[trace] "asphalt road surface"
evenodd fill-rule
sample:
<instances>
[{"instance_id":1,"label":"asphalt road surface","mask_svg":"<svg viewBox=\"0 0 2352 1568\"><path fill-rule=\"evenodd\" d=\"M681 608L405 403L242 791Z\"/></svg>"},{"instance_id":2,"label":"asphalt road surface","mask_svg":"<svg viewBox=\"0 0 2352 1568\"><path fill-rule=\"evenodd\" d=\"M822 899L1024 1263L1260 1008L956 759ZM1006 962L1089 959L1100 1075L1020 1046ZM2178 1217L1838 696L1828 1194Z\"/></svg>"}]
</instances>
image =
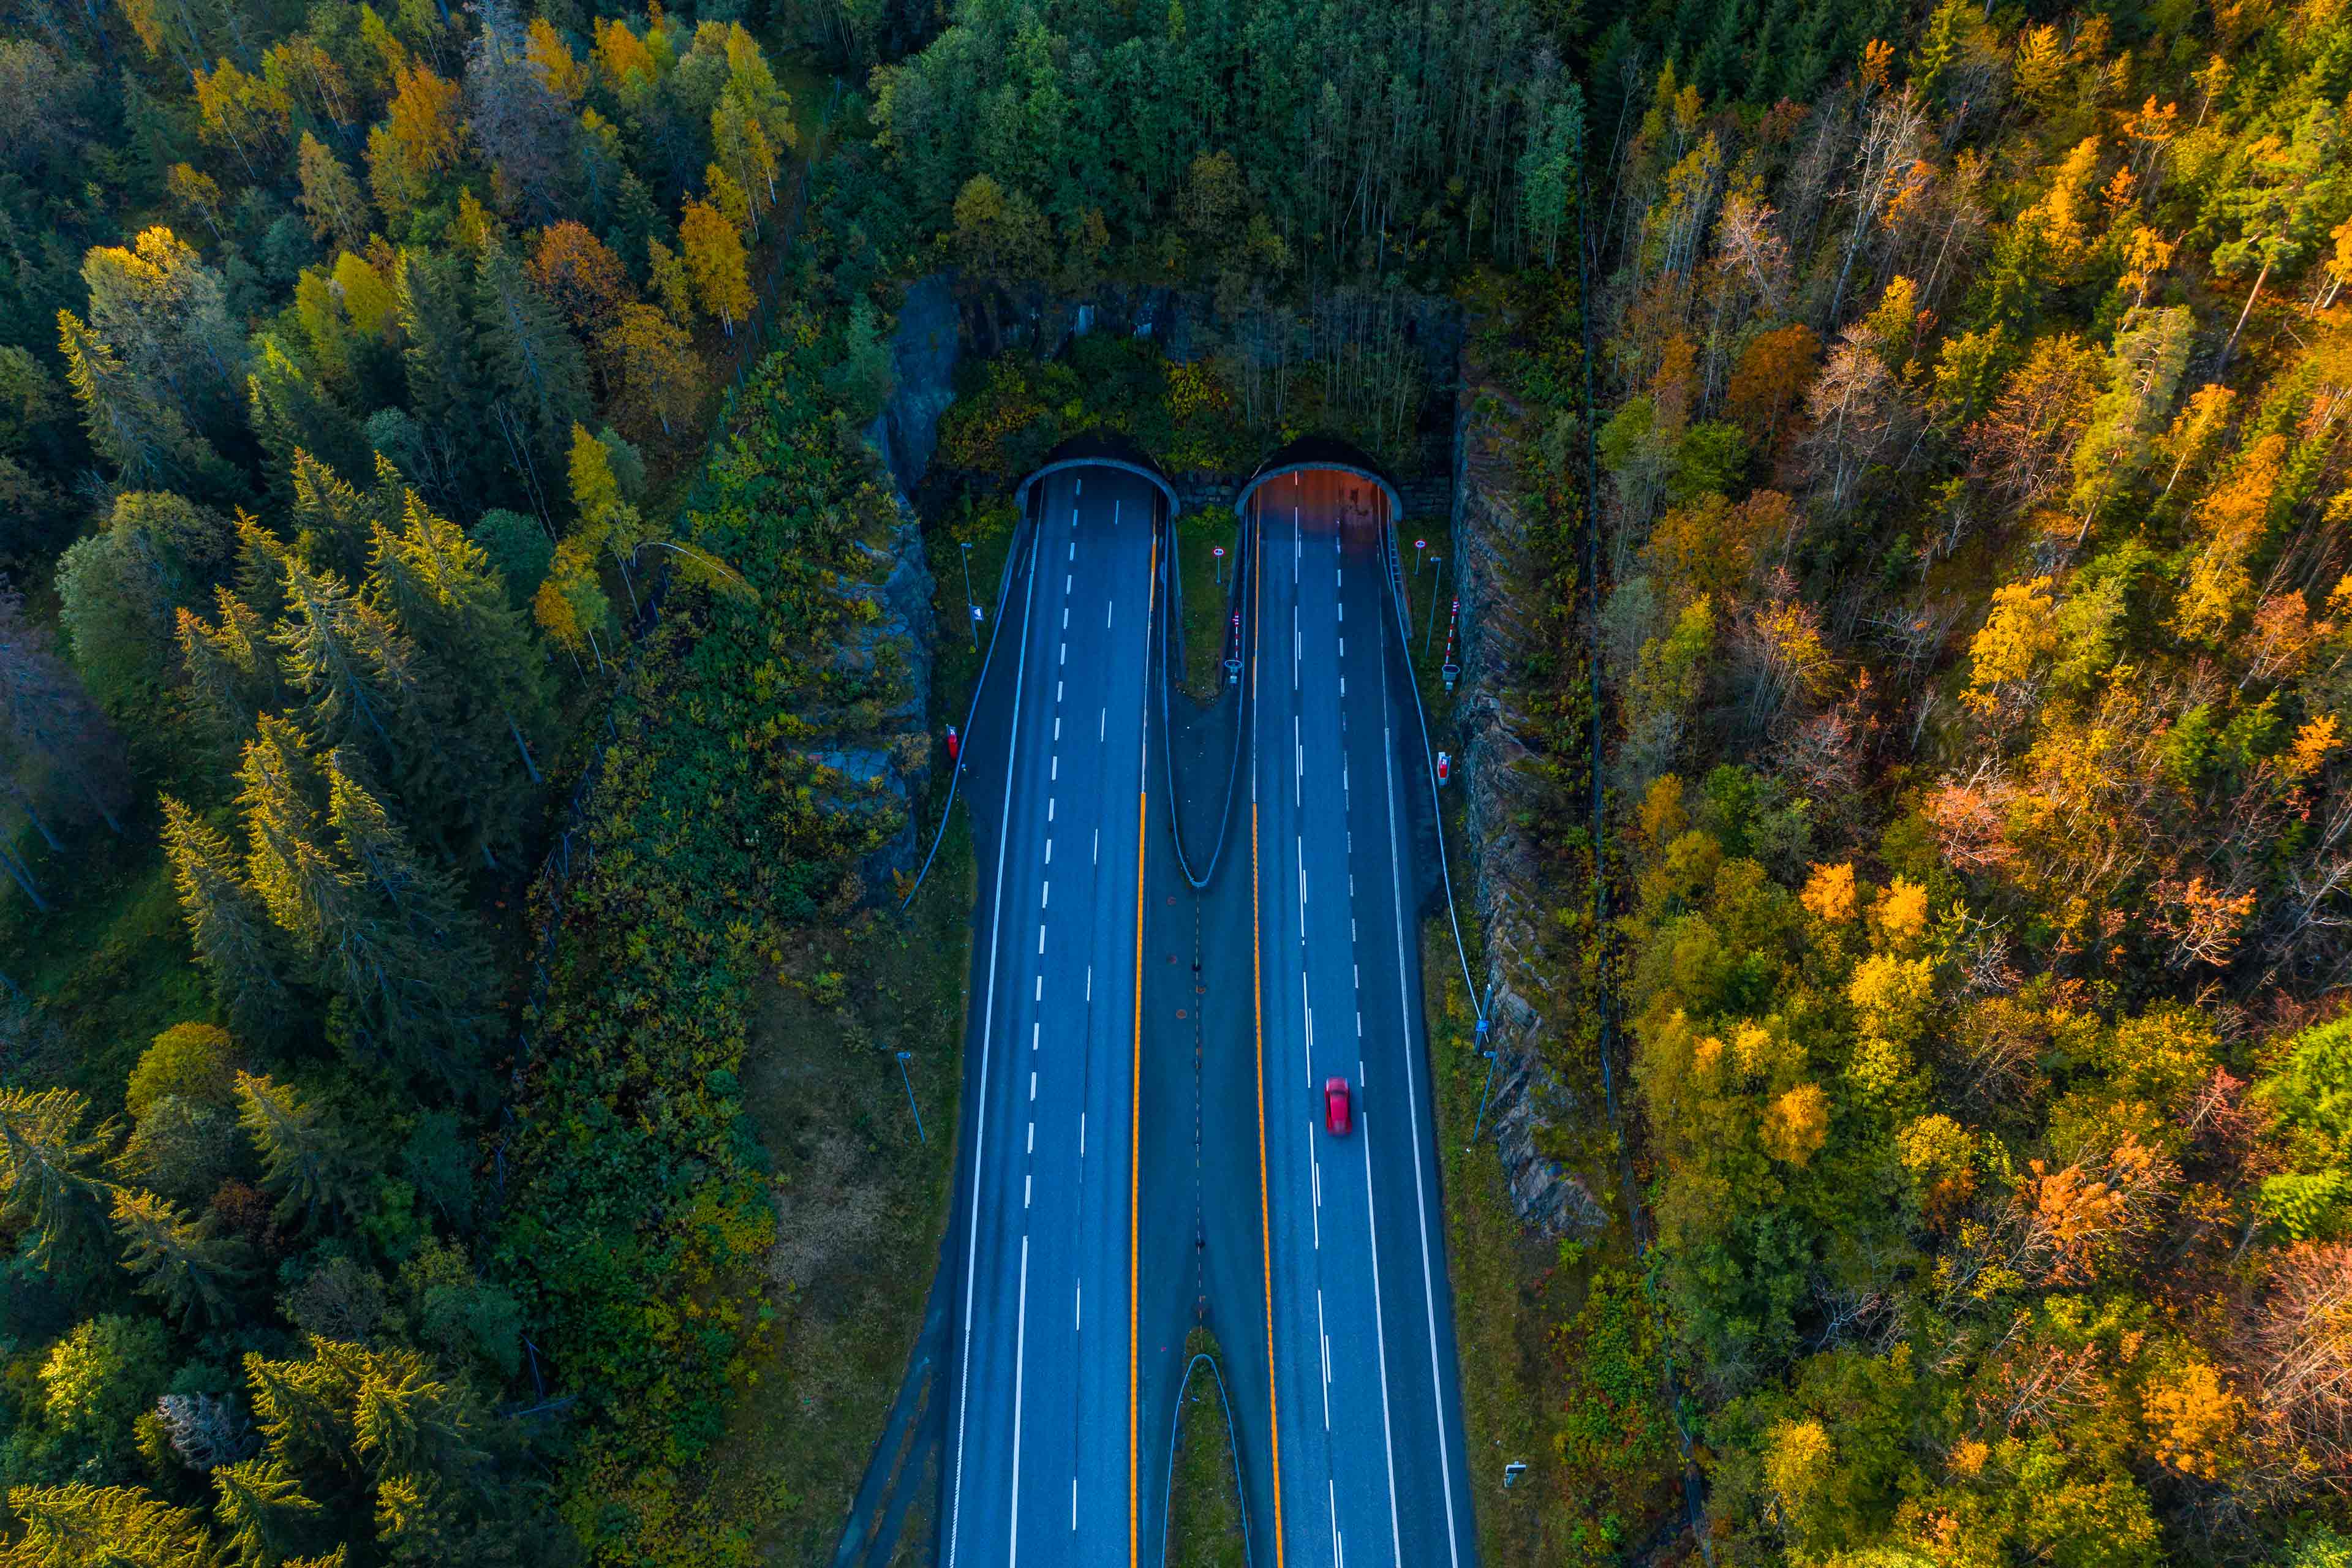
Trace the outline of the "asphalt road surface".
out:
<instances>
[{"instance_id":1,"label":"asphalt road surface","mask_svg":"<svg viewBox=\"0 0 2352 1568\"><path fill-rule=\"evenodd\" d=\"M1144 480L1105 468L1044 479L1025 581L1016 579L1003 632L965 755L980 871L973 962L962 1182L947 1249L955 1278L944 1357L947 1393L940 1560L951 1568L1130 1563L1141 1528L1139 1498L1136 1142L1145 834L1158 830L1145 710L1158 495Z\"/></svg>"},{"instance_id":2,"label":"asphalt road surface","mask_svg":"<svg viewBox=\"0 0 2352 1568\"><path fill-rule=\"evenodd\" d=\"M1433 831L1421 733L1384 579L1374 492L1363 480L1333 469L1277 478L1256 491L1258 584L1250 767L1259 1070L1264 1089L1265 1259L1273 1368L1270 1444L1280 1504L1281 1563L1454 1568L1475 1559L1422 1005L1415 838ZM1324 1084L1346 1078L1354 1101L1354 1130L1338 1137L1325 1130Z\"/></svg>"}]
</instances>

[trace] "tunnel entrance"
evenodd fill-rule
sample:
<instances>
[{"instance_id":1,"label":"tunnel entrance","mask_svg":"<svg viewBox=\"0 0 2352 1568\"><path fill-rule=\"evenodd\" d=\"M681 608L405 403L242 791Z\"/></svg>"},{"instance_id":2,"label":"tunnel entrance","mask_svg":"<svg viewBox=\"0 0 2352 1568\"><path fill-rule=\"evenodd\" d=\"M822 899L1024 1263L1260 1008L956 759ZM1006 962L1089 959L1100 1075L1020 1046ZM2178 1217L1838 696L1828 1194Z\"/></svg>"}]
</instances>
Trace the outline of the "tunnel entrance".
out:
<instances>
[{"instance_id":1,"label":"tunnel entrance","mask_svg":"<svg viewBox=\"0 0 2352 1568\"><path fill-rule=\"evenodd\" d=\"M1014 497L1016 510L1025 515L1030 493L1038 481L1055 473L1092 467L1106 467L1133 474L1148 482L1160 493L1166 509L1164 516L1171 519L1181 510L1176 492L1159 464L1138 444L1114 432L1094 430L1063 441L1047 454L1045 459L1019 483Z\"/></svg>"},{"instance_id":2,"label":"tunnel entrance","mask_svg":"<svg viewBox=\"0 0 2352 1568\"><path fill-rule=\"evenodd\" d=\"M1265 458L1244 484L1233 503L1236 515L1246 519L1252 500L1265 487L1277 481L1295 489L1312 483L1321 500L1345 510L1341 515L1381 526L1401 517L1404 509L1394 483L1370 457L1345 441L1327 437L1307 437L1290 443Z\"/></svg>"}]
</instances>

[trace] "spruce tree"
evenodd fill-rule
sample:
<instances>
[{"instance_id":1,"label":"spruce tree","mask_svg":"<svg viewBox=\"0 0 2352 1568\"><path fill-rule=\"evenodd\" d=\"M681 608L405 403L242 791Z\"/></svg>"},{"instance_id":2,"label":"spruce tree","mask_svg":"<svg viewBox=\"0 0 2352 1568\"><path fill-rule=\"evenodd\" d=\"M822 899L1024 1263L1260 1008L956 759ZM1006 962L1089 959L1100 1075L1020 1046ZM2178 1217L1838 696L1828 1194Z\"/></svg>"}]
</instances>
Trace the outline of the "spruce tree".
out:
<instances>
[{"instance_id":1,"label":"spruce tree","mask_svg":"<svg viewBox=\"0 0 2352 1568\"><path fill-rule=\"evenodd\" d=\"M352 1005L376 1047L404 1068L425 1071L457 1091L471 1089L479 1072L475 1058L489 1020L491 981L483 935L444 875L423 861L341 752L328 757L330 815L351 878L324 915L323 976Z\"/></svg>"},{"instance_id":2,"label":"spruce tree","mask_svg":"<svg viewBox=\"0 0 2352 1568\"><path fill-rule=\"evenodd\" d=\"M113 1139L110 1126L87 1133L88 1101L79 1094L64 1089L39 1090L0 1089L0 1214L26 1227L35 1238L35 1257L46 1266L58 1257L81 1255L103 1230L109 1183L95 1173Z\"/></svg>"},{"instance_id":3,"label":"spruce tree","mask_svg":"<svg viewBox=\"0 0 2352 1568\"><path fill-rule=\"evenodd\" d=\"M472 1437L479 1418L460 1389L434 1376L424 1355L404 1348L373 1353L354 1402L355 1451L380 1480L405 1477L455 1478L463 1475L484 1458Z\"/></svg>"},{"instance_id":4,"label":"spruce tree","mask_svg":"<svg viewBox=\"0 0 2352 1568\"><path fill-rule=\"evenodd\" d=\"M224 836L201 822L182 802L165 795L163 838L197 958L238 1034L258 1038L275 1035L293 1014L296 1002L284 982L283 946L263 905L243 876L236 853Z\"/></svg>"},{"instance_id":5,"label":"spruce tree","mask_svg":"<svg viewBox=\"0 0 2352 1568\"><path fill-rule=\"evenodd\" d=\"M241 1568L281 1568L308 1541L323 1510L302 1492L295 1478L274 1459L252 1459L215 1468L211 1474L217 1497L213 1512L231 1560Z\"/></svg>"},{"instance_id":6,"label":"spruce tree","mask_svg":"<svg viewBox=\"0 0 2352 1568\"><path fill-rule=\"evenodd\" d=\"M212 1560L207 1539L195 1510L171 1507L139 1487L99 1487L75 1482L57 1487L19 1486L9 1490L8 1504L23 1522L22 1533L0 1555L5 1568L206 1568Z\"/></svg>"},{"instance_id":7,"label":"spruce tree","mask_svg":"<svg viewBox=\"0 0 2352 1568\"><path fill-rule=\"evenodd\" d=\"M343 873L332 858L318 806L324 795L316 765L299 730L285 718L264 714L246 749L238 774L242 786L237 797L247 837L247 869L249 885L279 930L287 933L302 952L315 957L327 941L328 911L342 895Z\"/></svg>"},{"instance_id":8,"label":"spruce tree","mask_svg":"<svg viewBox=\"0 0 2352 1568\"><path fill-rule=\"evenodd\" d=\"M234 1313L233 1292L245 1275L238 1243L214 1236L207 1223L193 1220L173 1202L152 1192L119 1187L113 1191L112 1222L125 1249L121 1266L137 1279L137 1291L159 1299L183 1321L198 1319L214 1323L228 1320Z\"/></svg>"},{"instance_id":9,"label":"spruce tree","mask_svg":"<svg viewBox=\"0 0 2352 1568\"><path fill-rule=\"evenodd\" d=\"M236 758L262 712L278 710L289 699L276 656L259 616L226 587L215 590L219 621L209 624L184 608L178 613L177 632L189 702L199 721L230 759Z\"/></svg>"},{"instance_id":10,"label":"spruce tree","mask_svg":"<svg viewBox=\"0 0 2352 1568\"><path fill-rule=\"evenodd\" d=\"M321 463L341 473L364 473L371 450L358 423L330 392L284 353L276 339L266 335L259 339L260 353L247 376L250 425L268 457L273 493L285 504L295 498L289 480L299 461Z\"/></svg>"},{"instance_id":11,"label":"spruce tree","mask_svg":"<svg viewBox=\"0 0 2352 1568\"><path fill-rule=\"evenodd\" d=\"M509 843L527 795L521 786L541 782L528 739L547 722L546 661L481 549L446 519L436 516L413 491L406 493L402 531L378 531L370 577L372 591L406 633L432 656L463 695L457 724L486 767L467 773L489 784L504 775L510 783L488 793L499 797L501 809L484 809L485 837Z\"/></svg>"},{"instance_id":12,"label":"spruce tree","mask_svg":"<svg viewBox=\"0 0 2352 1568\"><path fill-rule=\"evenodd\" d=\"M347 1140L323 1112L289 1084L240 1071L236 1083L239 1120L262 1161L264 1183L278 1197L275 1216L286 1225L307 1226L333 1213L354 1213L365 1199L364 1172L352 1158Z\"/></svg>"},{"instance_id":13,"label":"spruce tree","mask_svg":"<svg viewBox=\"0 0 2352 1568\"><path fill-rule=\"evenodd\" d=\"M273 1361L249 1352L244 1362L247 1394L255 1423L265 1436L268 1458L307 1478L331 1484L358 1479L352 1451L352 1405L369 1354L360 1346L312 1337L306 1358Z\"/></svg>"},{"instance_id":14,"label":"spruce tree","mask_svg":"<svg viewBox=\"0 0 2352 1568\"><path fill-rule=\"evenodd\" d=\"M296 529L296 553L304 561L318 562L351 580L364 570L372 531L386 521L380 488L363 491L341 477L344 471L363 476L373 473L382 459L370 452L358 459L358 466L342 471L304 450L294 453L288 468L290 520Z\"/></svg>"}]
</instances>

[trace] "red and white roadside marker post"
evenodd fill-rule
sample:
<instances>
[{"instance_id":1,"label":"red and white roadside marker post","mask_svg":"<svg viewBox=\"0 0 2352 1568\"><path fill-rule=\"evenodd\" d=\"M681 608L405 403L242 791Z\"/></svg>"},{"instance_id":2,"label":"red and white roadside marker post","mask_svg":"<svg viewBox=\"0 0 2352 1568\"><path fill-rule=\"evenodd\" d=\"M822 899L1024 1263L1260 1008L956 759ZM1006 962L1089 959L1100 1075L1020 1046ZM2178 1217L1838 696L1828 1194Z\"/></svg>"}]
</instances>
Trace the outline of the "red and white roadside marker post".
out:
<instances>
[{"instance_id":1,"label":"red and white roadside marker post","mask_svg":"<svg viewBox=\"0 0 2352 1568\"><path fill-rule=\"evenodd\" d=\"M1435 773L1437 784L1442 788L1450 783L1452 761L1448 752L1439 751L1436 757Z\"/></svg>"},{"instance_id":2,"label":"red and white roadside marker post","mask_svg":"<svg viewBox=\"0 0 2352 1568\"><path fill-rule=\"evenodd\" d=\"M946 726L945 743L948 759L951 767L960 767L960 754L961 745L959 733L952 724Z\"/></svg>"}]
</instances>

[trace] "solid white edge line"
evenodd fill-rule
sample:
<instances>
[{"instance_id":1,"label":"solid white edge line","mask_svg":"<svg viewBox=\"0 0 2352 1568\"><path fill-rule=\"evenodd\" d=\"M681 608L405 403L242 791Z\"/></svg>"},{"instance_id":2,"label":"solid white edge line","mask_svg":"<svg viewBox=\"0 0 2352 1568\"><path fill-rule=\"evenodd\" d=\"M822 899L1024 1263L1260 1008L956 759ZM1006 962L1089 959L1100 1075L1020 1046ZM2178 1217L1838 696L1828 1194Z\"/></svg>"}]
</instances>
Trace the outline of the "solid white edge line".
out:
<instances>
[{"instance_id":1,"label":"solid white edge line","mask_svg":"<svg viewBox=\"0 0 2352 1568\"><path fill-rule=\"evenodd\" d=\"M1460 1568L1458 1528L1453 1497L1444 1381L1438 1344L1428 1232L1432 1223L1423 1170L1425 1156L1418 1118L1417 1087L1420 1075L1414 1044L1416 1037L1405 967L1404 913L1398 838L1394 749L1389 742L1389 766L1383 770L1388 784L1392 890L1395 912L1401 1018L1404 1028L1406 1082L1424 1300L1433 1375L1433 1395L1450 1563ZM1388 710L1387 662L1381 658L1384 721ZM1438 833L1443 834L1442 810L1433 802Z\"/></svg>"},{"instance_id":2,"label":"solid white edge line","mask_svg":"<svg viewBox=\"0 0 2352 1568\"><path fill-rule=\"evenodd\" d=\"M972 1309L976 1275L977 1230L981 1214L981 1186L985 1168L988 1068L992 1043L996 973L1003 944L1002 901L1009 845L1009 822L1020 732L1020 697L1025 674L1025 658L1031 629L1036 581L1034 558L1036 542L1033 535L1033 555L1028 589L1024 605L1024 623L1013 697L1003 805L1001 812L999 854L991 924L991 951L983 1022L982 1047L973 1163L971 1206L968 1237L962 1363L959 1380L957 1435L947 1563L954 1568L959 1546L962 1468L971 1388L969 1376L972 1331ZM1018 1454L1016 1446L1013 1461L1017 1485Z\"/></svg>"},{"instance_id":3,"label":"solid white edge line","mask_svg":"<svg viewBox=\"0 0 2352 1568\"><path fill-rule=\"evenodd\" d=\"M1019 1459L1024 1394L1024 1359L1025 1352L1025 1306L1029 1238L1024 1232L1022 1244L1016 1333L1015 1382L1012 1453L1013 1457L1011 1493L1009 1505L1010 1531L1007 1564L1016 1563L1018 1555L1020 1471Z\"/></svg>"}]
</instances>

